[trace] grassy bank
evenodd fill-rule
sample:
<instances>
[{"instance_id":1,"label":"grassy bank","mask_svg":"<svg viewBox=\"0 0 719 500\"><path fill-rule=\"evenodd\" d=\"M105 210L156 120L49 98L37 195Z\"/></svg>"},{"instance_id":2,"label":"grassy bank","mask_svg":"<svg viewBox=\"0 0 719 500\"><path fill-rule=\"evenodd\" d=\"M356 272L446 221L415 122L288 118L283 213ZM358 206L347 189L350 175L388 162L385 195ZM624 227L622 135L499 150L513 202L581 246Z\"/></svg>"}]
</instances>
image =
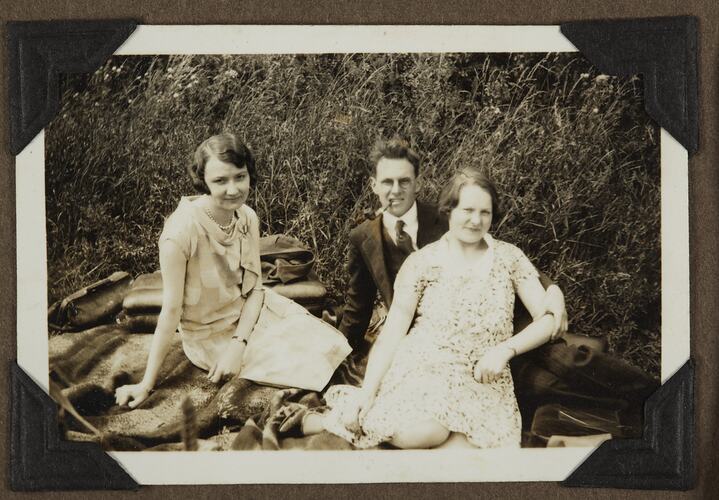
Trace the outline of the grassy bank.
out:
<instances>
[{"instance_id":1,"label":"grassy bank","mask_svg":"<svg viewBox=\"0 0 719 500\"><path fill-rule=\"evenodd\" d=\"M260 180L248 203L260 214L263 233L288 233L306 242L317 254L317 271L336 299L341 300L348 232L374 200L366 180L371 170L367 157L375 138L399 133L410 140L423 157L423 199L436 200L440 187L458 166L481 165L490 171L503 193L506 215L493 230L495 236L516 244L565 290L573 331L591 335L608 334L613 352L658 376L659 370L659 177L658 130L643 112L641 81L602 76L576 54L467 55L463 54L265 56L115 57L92 76L74 76L65 82L63 111L47 130L47 212L50 301L119 269L135 274L157 269L157 240L165 217L173 211L180 196L193 193L183 170L196 146L207 136L227 129L241 136L256 156Z\"/></svg>"}]
</instances>

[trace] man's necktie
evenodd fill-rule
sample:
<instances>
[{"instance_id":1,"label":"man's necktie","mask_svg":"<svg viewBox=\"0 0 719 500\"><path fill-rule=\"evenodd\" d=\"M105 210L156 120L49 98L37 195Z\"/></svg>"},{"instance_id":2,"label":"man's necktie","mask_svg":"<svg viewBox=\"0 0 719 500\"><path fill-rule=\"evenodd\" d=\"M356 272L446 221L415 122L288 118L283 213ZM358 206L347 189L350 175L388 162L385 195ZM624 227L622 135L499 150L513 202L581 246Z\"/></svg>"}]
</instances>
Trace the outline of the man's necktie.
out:
<instances>
[{"instance_id":1,"label":"man's necktie","mask_svg":"<svg viewBox=\"0 0 719 500\"><path fill-rule=\"evenodd\" d=\"M403 251L408 256L414 249L410 235L404 231L405 222L401 219L397 221L395 229L396 231L396 240L398 248Z\"/></svg>"}]
</instances>

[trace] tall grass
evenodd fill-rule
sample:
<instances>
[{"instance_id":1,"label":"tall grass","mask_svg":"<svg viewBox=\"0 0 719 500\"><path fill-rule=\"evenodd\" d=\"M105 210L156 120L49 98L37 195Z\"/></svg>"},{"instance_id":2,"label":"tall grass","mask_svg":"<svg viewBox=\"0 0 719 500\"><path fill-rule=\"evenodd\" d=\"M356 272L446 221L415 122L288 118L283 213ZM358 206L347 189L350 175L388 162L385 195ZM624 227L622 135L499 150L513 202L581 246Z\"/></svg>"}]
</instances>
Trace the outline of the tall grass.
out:
<instances>
[{"instance_id":1,"label":"tall grass","mask_svg":"<svg viewBox=\"0 0 719 500\"><path fill-rule=\"evenodd\" d=\"M602 76L577 54L327 54L323 55L114 57L92 76L74 76L65 82L63 111L47 130L47 213L49 292L51 301L118 269L136 274L157 269L157 240L165 217L171 213L181 195L193 194L184 168L196 146L209 135L226 130L239 134L256 156L260 179L248 203L259 212L263 233L288 233L304 241L317 252L317 272L339 302L347 279L343 271L349 232L365 209L376 203L367 182L371 169L367 157L375 138L399 133L410 140L423 157L421 199L436 200L440 188L456 168L472 164L488 169L502 190L506 215L492 230L497 237L516 244L564 289L573 331L591 335L608 334L612 351L657 376L659 372L660 287L658 130L643 111L641 80Z\"/></svg>"}]
</instances>

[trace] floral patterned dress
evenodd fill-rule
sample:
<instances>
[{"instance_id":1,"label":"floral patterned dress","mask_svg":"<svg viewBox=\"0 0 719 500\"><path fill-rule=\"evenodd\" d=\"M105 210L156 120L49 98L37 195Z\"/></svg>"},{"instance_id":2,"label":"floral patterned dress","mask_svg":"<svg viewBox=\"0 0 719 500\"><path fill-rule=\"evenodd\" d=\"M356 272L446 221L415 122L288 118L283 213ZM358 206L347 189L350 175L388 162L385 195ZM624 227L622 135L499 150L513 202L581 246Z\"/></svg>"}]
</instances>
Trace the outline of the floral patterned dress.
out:
<instances>
[{"instance_id":1,"label":"floral patterned dress","mask_svg":"<svg viewBox=\"0 0 719 500\"><path fill-rule=\"evenodd\" d=\"M470 269L452 268L447 236L411 254L401 268L395 283L395 302L404 293L418 304L412 326L397 348L391 365L383 378L374 403L361 422L363 435L355 435L341 424L341 415L357 388L346 386L332 386L325 395L330 410L325 421L326 428L361 448L371 447L390 440L397 430L428 419L435 420L451 431L464 434L472 444L481 448L516 447L521 443L521 419L515 396L510 369L506 367L499 378L493 383L479 383L473 378L472 367L486 350L513 335L512 319L516 289L524 280L538 277L538 273L522 251L508 243L493 239L486 235L489 250L478 264Z\"/></svg>"}]
</instances>

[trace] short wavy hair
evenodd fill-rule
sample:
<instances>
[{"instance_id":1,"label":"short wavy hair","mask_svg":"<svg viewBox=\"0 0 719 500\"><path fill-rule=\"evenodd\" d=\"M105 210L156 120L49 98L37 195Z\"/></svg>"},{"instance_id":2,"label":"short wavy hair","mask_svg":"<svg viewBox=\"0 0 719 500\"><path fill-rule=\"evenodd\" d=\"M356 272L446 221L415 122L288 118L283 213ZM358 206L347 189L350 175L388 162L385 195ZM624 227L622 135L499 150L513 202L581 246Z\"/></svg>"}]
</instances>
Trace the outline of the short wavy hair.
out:
<instances>
[{"instance_id":1,"label":"short wavy hair","mask_svg":"<svg viewBox=\"0 0 719 500\"><path fill-rule=\"evenodd\" d=\"M498 191L493 181L483 172L479 168L470 167L458 170L455 174L444 187L440 195L438 208L441 213L447 216L458 204L461 191L464 187L471 185L475 185L485 190L490 194L492 202L492 225L502 217L502 210Z\"/></svg>"},{"instance_id":2,"label":"short wavy hair","mask_svg":"<svg viewBox=\"0 0 719 500\"><path fill-rule=\"evenodd\" d=\"M419 177L420 163L420 156L412 149L407 141L398 136L395 136L389 140L383 139L377 140L374 145L370 154L370 160L376 175L376 167L378 163L382 158L393 159L405 159L413 165L415 177Z\"/></svg>"},{"instance_id":3,"label":"short wavy hair","mask_svg":"<svg viewBox=\"0 0 719 500\"><path fill-rule=\"evenodd\" d=\"M250 180L250 185L254 187L257 181L257 172L255 166L255 160L250 150L231 133L222 133L211 137L202 142L195 151L192 163L187 167L187 171L196 190L204 194L209 194L209 189L204 179L205 166L210 157L214 157L220 160L234 165L239 168L246 167Z\"/></svg>"}]
</instances>

